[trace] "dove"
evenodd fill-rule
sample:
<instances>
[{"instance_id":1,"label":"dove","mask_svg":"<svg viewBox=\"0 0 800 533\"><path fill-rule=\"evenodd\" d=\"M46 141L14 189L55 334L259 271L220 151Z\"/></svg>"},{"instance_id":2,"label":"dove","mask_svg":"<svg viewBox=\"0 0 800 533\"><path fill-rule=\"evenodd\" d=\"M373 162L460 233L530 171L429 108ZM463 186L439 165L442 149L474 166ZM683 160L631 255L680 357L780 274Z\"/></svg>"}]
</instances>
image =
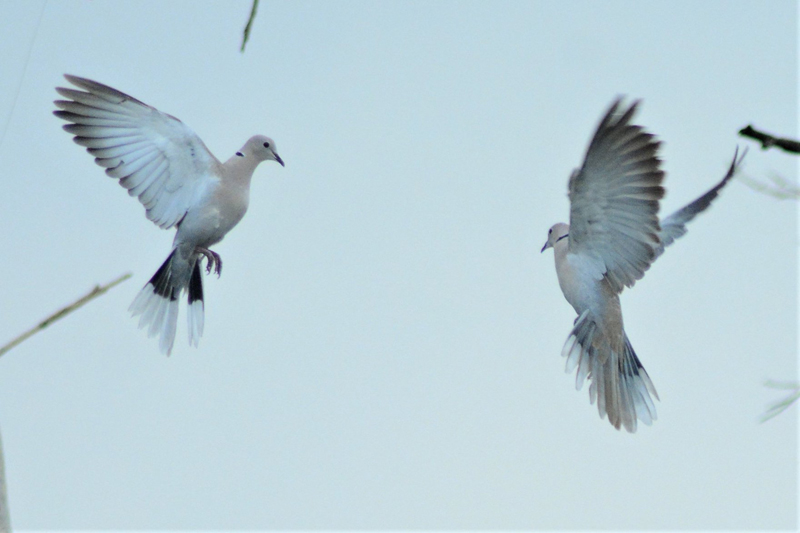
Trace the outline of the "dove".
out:
<instances>
[{"instance_id":1,"label":"dove","mask_svg":"<svg viewBox=\"0 0 800 533\"><path fill-rule=\"evenodd\" d=\"M221 257L209 247L220 242L229 231L241 221L248 208L251 178L257 166L263 161L275 161L284 167L273 140L263 135L254 135L236 153L223 163L212 154L198 136L178 119L106 85L73 75L65 75L66 80L81 90L57 86L56 91L67 100L56 100L54 114L69 123L62 128L74 136L74 142L86 148L107 175L118 180L131 196L136 196L146 210L146 217L162 229L176 228L176 233L168 257L133 301L129 309L134 317L139 316L139 328L146 328L150 337L158 335L160 350L169 356L174 344L180 300L183 293L187 292L189 344L198 346L204 325L204 305L201 260L206 258L206 272L221 275Z\"/></svg>"},{"instance_id":2,"label":"dove","mask_svg":"<svg viewBox=\"0 0 800 533\"><path fill-rule=\"evenodd\" d=\"M581 168L574 171L569 180L570 224L558 223L549 228L547 240L541 252L553 247L557 278L565 298L578 315L562 350L568 373L576 369L576 389L580 390L587 379L591 381L589 392L591 403L597 402L600 418L606 418L618 431L622 425L630 433L636 432L638 420L649 426L657 415L653 398L659 400L656 389L633 348L624 329L619 295L625 287L632 287L671 243L686 233L686 224L706 209L735 174L745 154L739 157L737 149L727 173L720 182L697 199L661 221L658 216L660 201L665 193L662 183L665 176L657 153L661 143L640 126L631 123L639 101L622 110L622 99L617 99L602 119L588 147Z\"/></svg>"}]
</instances>

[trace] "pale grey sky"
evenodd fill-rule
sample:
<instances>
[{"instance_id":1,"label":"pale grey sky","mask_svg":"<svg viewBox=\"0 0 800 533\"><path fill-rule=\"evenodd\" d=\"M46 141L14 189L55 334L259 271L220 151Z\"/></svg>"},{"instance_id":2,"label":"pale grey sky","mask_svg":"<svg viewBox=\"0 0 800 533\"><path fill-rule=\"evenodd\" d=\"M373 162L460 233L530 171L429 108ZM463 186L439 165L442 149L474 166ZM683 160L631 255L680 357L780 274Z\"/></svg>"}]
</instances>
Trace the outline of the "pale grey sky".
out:
<instances>
[{"instance_id":1,"label":"pale grey sky","mask_svg":"<svg viewBox=\"0 0 800 533\"><path fill-rule=\"evenodd\" d=\"M622 299L627 333L660 394L659 421L633 435L612 429L565 372L560 352L575 316L557 285L552 254L539 254L551 224L568 219L567 182L602 114L618 94L644 100L637 120L664 141L665 215L696 197L722 178L737 145L751 145L743 172L758 180L775 173L796 183L798 159L775 151L762 152L735 134L747 123L784 135L797 135L797 5L793 2L341 2L263 1L245 55L237 51L250 2L46 1L0 1L0 128L10 121L2 144L4 255L0 265L0 344L97 284L132 270L135 278L0 358L0 413L12 522L17 530L100 529L793 529L797 527L797 411L760 425L756 418L777 395L761 386L765 379L797 377L797 203L769 198L735 181ZM168 359L126 313L131 300L167 256L172 236L145 219L143 210L74 143L51 113L64 72L97 79L179 118L195 130L217 157L224 160L256 132L274 137L287 168L265 163L255 173L248 216L216 249L226 262L223 276L206 278L206 331L198 350L188 347L183 308L175 348Z\"/></svg>"}]
</instances>

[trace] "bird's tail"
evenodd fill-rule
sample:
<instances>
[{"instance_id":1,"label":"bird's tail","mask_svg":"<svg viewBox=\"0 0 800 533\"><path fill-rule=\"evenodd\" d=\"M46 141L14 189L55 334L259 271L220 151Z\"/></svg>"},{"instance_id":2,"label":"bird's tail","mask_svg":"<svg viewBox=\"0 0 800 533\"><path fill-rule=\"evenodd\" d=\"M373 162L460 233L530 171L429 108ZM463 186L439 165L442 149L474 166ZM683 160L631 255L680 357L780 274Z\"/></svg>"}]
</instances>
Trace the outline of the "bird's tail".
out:
<instances>
[{"instance_id":1,"label":"bird's tail","mask_svg":"<svg viewBox=\"0 0 800 533\"><path fill-rule=\"evenodd\" d=\"M587 378L591 380L589 391L591 404L597 401L599 414L603 419L607 414L610 423L619 429L622 424L628 432L635 433L637 426L637 419L649 426L658 417L651 395L657 399L658 395L647 373L638 358L626 335L624 337L624 345L621 354L608 348L608 343L603 341L598 325L587 310L580 315L562 350L562 356L567 357L566 370L569 373L577 367L576 380L576 389L580 390Z\"/></svg>"},{"instance_id":2,"label":"bird's tail","mask_svg":"<svg viewBox=\"0 0 800 533\"><path fill-rule=\"evenodd\" d=\"M139 316L139 328L148 327L148 336L160 336L159 345L162 352L169 355L173 346L177 325L179 299L184 290L188 291L189 309L188 313L189 335L190 344L197 346L203 330L203 290L199 256L193 252L186 254L176 247L130 305L129 310L134 317Z\"/></svg>"}]
</instances>

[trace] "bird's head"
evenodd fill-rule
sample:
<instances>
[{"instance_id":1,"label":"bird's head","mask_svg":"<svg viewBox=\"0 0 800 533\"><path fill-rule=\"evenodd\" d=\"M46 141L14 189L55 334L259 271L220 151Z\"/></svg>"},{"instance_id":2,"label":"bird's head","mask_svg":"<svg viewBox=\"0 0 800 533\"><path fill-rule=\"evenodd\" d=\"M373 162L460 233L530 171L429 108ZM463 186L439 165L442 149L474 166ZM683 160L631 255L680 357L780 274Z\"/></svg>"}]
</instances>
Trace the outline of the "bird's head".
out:
<instances>
[{"instance_id":1,"label":"bird's head","mask_svg":"<svg viewBox=\"0 0 800 533\"><path fill-rule=\"evenodd\" d=\"M547 240L541 251L543 253L546 249L554 247L556 243L562 239L567 237L569 233L569 225L564 223L558 223L549 228Z\"/></svg>"},{"instance_id":2,"label":"bird's head","mask_svg":"<svg viewBox=\"0 0 800 533\"><path fill-rule=\"evenodd\" d=\"M252 155L256 160L260 162L272 160L276 161L283 166L285 166L283 161L277 152L275 143L271 138L261 135L257 135L250 138L241 150L237 155L242 154Z\"/></svg>"}]
</instances>

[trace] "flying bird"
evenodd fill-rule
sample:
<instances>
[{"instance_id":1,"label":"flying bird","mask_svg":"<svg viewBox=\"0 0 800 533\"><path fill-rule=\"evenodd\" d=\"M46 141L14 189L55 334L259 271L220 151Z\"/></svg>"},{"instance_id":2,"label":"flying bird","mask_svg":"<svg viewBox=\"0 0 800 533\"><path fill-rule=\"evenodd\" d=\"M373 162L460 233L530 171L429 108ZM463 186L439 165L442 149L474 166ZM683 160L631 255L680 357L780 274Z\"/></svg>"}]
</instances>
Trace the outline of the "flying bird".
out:
<instances>
[{"instance_id":1,"label":"flying bird","mask_svg":"<svg viewBox=\"0 0 800 533\"><path fill-rule=\"evenodd\" d=\"M68 122L62 129L73 135L76 143L85 147L109 176L118 180L131 196L136 196L145 208L147 218L163 229L176 228L176 234L168 257L128 308L134 316L139 316L139 328L147 327L149 336L159 335L160 350L168 355L173 347L177 324L179 299L184 291L188 293L188 328L190 345L197 346L203 331L204 309L201 258L206 258L206 271L220 274L222 263L220 256L209 248L220 241L244 216L248 207L251 178L257 166L264 161L275 161L284 166L273 140L263 135L252 136L240 150L223 163L214 156L196 134L179 120L117 90L92 80L65 74L66 79L81 90L57 87L56 91L67 100L56 100L56 116Z\"/></svg>"},{"instance_id":2,"label":"flying bird","mask_svg":"<svg viewBox=\"0 0 800 533\"><path fill-rule=\"evenodd\" d=\"M658 219L659 204L666 191L662 186L664 175L657 153L660 143L640 126L631 123L638 105L636 101L626 109L621 109L622 101L617 99L601 121L587 150L582 167L574 171L569 180L570 224L558 223L550 228L542 252L553 247L557 277L561 290L578 315L561 354L567 358L566 371L571 372L577 367L576 388L580 389L588 378L591 382L589 390L591 404L597 401L599 414L619 430L622 425L631 434L637 430L637 420L649 425L657 418L653 397L659 399L655 387L636 354L624 330L619 295L625 287L632 287L669 244L686 233L686 224L707 208L734 175L744 156L738 157L738 148L726 175L720 182L697 199L663 220Z\"/></svg>"}]
</instances>

